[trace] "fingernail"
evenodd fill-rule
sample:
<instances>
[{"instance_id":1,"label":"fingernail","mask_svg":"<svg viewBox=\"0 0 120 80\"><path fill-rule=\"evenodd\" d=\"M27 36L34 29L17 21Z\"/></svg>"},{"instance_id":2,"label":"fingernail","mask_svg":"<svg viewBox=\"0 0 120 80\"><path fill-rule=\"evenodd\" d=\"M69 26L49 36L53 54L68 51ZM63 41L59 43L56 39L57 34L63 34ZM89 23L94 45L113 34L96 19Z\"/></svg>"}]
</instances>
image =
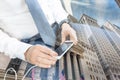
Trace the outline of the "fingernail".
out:
<instances>
[{"instance_id":1,"label":"fingernail","mask_svg":"<svg viewBox=\"0 0 120 80\"><path fill-rule=\"evenodd\" d=\"M52 65L47 66L50 68L51 66Z\"/></svg>"},{"instance_id":2,"label":"fingernail","mask_svg":"<svg viewBox=\"0 0 120 80\"><path fill-rule=\"evenodd\" d=\"M55 64L57 62L55 61L52 63Z\"/></svg>"},{"instance_id":3,"label":"fingernail","mask_svg":"<svg viewBox=\"0 0 120 80\"><path fill-rule=\"evenodd\" d=\"M53 56L51 57L54 57L59 56L57 55L59 54L55 53L51 55Z\"/></svg>"},{"instance_id":4,"label":"fingernail","mask_svg":"<svg viewBox=\"0 0 120 80\"><path fill-rule=\"evenodd\" d=\"M52 66L53 65L56 63L52 62Z\"/></svg>"},{"instance_id":5,"label":"fingernail","mask_svg":"<svg viewBox=\"0 0 120 80\"><path fill-rule=\"evenodd\" d=\"M56 52L53 56L55 57L59 55L57 54Z\"/></svg>"}]
</instances>

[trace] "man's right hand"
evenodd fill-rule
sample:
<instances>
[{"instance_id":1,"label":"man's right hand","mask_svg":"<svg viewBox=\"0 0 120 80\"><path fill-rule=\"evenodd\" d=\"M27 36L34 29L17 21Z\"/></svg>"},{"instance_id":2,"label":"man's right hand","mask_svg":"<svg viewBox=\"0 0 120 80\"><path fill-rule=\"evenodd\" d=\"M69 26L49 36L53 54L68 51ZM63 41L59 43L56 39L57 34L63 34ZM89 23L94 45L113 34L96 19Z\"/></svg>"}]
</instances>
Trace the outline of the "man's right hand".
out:
<instances>
[{"instance_id":1,"label":"man's right hand","mask_svg":"<svg viewBox=\"0 0 120 80\"><path fill-rule=\"evenodd\" d=\"M57 59L56 60L57 55L58 54L49 48L45 46L40 45L36 45L31 47L25 52L25 56L26 60L32 64L36 65L43 68L50 68L52 64L53 65L56 63Z\"/></svg>"}]
</instances>

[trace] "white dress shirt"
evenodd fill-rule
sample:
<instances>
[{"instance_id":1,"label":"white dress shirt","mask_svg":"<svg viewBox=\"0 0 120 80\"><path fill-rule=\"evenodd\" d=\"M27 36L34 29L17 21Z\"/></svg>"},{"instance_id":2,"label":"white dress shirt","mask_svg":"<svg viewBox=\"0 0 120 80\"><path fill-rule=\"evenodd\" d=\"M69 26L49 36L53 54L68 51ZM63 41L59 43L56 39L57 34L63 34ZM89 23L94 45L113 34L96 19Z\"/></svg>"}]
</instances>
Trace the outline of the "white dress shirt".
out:
<instances>
[{"instance_id":1,"label":"white dress shirt","mask_svg":"<svg viewBox=\"0 0 120 80\"><path fill-rule=\"evenodd\" d=\"M33 20L27 6L25 2L25 0L0 0L0 28L4 29L2 30L0 30L0 52L2 52L8 55L12 58L18 57L19 58L25 60L24 55L25 51L32 45L28 44L18 41L21 39L29 38L38 33L37 29ZM67 19L68 13L66 13L62 6L60 2L60 0L38 0L38 1L42 8L44 13L45 13L46 18L47 18L50 25L56 21L59 23L61 21L65 19Z\"/></svg>"}]
</instances>

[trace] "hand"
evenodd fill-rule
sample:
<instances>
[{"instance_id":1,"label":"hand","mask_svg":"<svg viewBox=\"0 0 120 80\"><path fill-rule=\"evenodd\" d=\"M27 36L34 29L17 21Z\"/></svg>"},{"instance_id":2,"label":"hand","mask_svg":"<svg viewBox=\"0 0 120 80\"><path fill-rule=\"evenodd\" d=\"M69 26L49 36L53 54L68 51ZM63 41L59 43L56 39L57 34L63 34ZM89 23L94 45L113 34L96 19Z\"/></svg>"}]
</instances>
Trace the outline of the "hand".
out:
<instances>
[{"instance_id":1,"label":"hand","mask_svg":"<svg viewBox=\"0 0 120 80\"><path fill-rule=\"evenodd\" d=\"M57 55L57 53L50 49L44 46L40 45L35 45L37 46L33 46L28 49L25 54L25 57L27 61L40 67L45 68L50 68L52 64L53 65L56 63L57 59L55 58Z\"/></svg>"},{"instance_id":2,"label":"hand","mask_svg":"<svg viewBox=\"0 0 120 80\"><path fill-rule=\"evenodd\" d=\"M78 44L77 43L77 39L76 32L73 28L71 28L69 24L65 23L63 23L61 27L62 27L61 35L62 37L62 42L60 43L63 43L66 39L67 36L70 36L70 40L73 41L74 45Z\"/></svg>"}]
</instances>

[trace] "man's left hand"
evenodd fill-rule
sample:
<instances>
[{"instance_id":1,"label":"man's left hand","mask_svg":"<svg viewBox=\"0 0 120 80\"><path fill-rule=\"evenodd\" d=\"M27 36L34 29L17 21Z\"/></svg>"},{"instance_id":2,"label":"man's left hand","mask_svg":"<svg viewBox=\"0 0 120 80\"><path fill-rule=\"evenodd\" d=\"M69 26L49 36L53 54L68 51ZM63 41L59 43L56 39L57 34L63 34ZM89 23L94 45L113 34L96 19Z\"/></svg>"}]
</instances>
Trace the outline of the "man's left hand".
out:
<instances>
[{"instance_id":1,"label":"man's left hand","mask_svg":"<svg viewBox=\"0 0 120 80\"><path fill-rule=\"evenodd\" d=\"M72 28L71 28L69 24L65 23L63 23L61 27L62 29L61 33L62 41L61 43L65 42L67 36L70 36L70 41L73 41L74 45L76 45L78 40L77 39L76 31Z\"/></svg>"}]
</instances>

